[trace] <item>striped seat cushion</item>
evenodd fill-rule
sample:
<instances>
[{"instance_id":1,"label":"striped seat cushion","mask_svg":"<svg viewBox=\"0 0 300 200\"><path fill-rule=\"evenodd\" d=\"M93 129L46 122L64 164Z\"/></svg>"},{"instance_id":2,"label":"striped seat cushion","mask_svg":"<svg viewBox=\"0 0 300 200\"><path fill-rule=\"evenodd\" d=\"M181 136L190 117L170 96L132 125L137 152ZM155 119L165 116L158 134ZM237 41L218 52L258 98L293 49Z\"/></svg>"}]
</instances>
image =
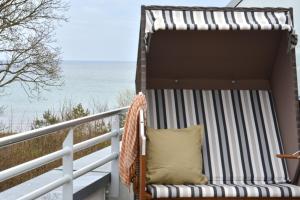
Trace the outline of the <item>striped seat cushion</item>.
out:
<instances>
[{"instance_id":1,"label":"striped seat cushion","mask_svg":"<svg viewBox=\"0 0 300 200\"><path fill-rule=\"evenodd\" d=\"M242 182L238 183L230 184L219 184L197 185L148 185L147 188L151 194L153 198L174 198L179 197L183 198L198 197L300 197L300 187L294 185L288 184L264 184L266 183L258 184L254 184L250 183L246 184Z\"/></svg>"},{"instance_id":2,"label":"striped seat cushion","mask_svg":"<svg viewBox=\"0 0 300 200\"><path fill-rule=\"evenodd\" d=\"M282 183L289 183L289 178L284 160L276 158L274 154L283 153L282 145L272 100L272 96L270 92L266 90L189 90L157 89L157 90L147 90L148 110L148 126L155 128L182 128L196 124L204 124L205 128L205 137L203 147L203 154L204 172L207 176L210 183L226 183L234 181L239 181L262 182L267 184Z\"/></svg>"}]
</instances>

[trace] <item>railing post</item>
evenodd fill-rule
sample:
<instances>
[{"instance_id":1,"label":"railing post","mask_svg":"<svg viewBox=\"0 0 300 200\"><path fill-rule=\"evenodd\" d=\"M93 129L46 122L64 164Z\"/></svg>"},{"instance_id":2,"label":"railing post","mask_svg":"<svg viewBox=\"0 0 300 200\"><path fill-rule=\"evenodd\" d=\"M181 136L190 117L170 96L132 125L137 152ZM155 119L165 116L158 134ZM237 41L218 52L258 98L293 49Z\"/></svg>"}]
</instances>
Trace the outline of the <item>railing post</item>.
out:
<instances>
[{"instance_id":1,"label":"railing post","mask_svg":"<svg viewBox=\"0 0 300 200\"><path fill-rule=\"evenodd\" d=\"M68 176L70 177L70 181L64 184L63 187L63 200L73 200L73 128L71 128L68 133L63 143L63 148L67 148L71 150L69 154L65 155L63 158L63 176Z\"/></svg>"},{"instance_id":2,"label":"railing post","mask_svg":"<svg viewBox=\"0 0 300 200\"><path fill-rule=\"evenodd\" d=\"M119 168L118 163L119 159L117 158L111 162L111 177L110 196L114 198L120 197L119 196L119 173ZM114 153L118 153L119 155L120 147L120 133L119 135L120 127L120 119L119 115L116 115L112 117L111 125L112 123L111 130L113 132L118 132L118 134L111 138L111 152Z\"/></svg>"}]
</instances>

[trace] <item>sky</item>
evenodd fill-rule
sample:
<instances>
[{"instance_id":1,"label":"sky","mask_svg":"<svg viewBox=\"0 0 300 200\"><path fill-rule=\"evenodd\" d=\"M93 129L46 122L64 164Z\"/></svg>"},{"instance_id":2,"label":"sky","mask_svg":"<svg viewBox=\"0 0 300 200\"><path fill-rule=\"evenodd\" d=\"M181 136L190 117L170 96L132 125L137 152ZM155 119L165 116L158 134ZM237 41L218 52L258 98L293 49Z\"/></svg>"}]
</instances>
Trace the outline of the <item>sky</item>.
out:
<instances>
[{"instance_id":1,"label":"sky","mask_svg":"<svg viewBox=\"0 0 300 200\"><path fill-rule=\"evenodd\" d=\"M138 37L140 21L140 9L141 5L174 5L197 6L226 6L230 0L144 0L69 0L70 9L66 12L66 17L68 17L68 22L61 24L61 26L57 28L56 34L57 40L57 45L61 48L63 60L96 61L135 61L137 56Z\"/></svg>"}]
</instances>

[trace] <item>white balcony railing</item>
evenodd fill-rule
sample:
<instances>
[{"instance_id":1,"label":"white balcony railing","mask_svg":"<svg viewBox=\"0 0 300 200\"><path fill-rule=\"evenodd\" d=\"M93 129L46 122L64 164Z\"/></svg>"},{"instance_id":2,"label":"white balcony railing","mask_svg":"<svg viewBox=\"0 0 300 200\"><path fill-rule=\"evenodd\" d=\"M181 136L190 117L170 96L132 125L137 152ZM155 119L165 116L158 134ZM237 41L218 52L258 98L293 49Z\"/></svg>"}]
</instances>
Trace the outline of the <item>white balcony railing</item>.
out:
<instances>
[{"instance_id":1,"label":"white balcony railing","mask_svg":"<svg viewBox=\"0 0 300 200\"><path fill-rule=\"evenodd\" d=\"M48 163L62 158L63 162L63 176L60 178L36 190L30 192L20 198L23 200L28 200L37 198L63 185L63 200L69 200L73 199L73 180L111 161L111 182L110 195L113 197L119 197L119 181L118 160L120 145L120 137L124 129L120 127L120 114L127 112L128 107L126 107L117 109L68 121L45 127L5 137L0 139L0 148L23 141L29 140L38 137L62 130L69 129L66 137L62 145L62 149L24 163L2 171L0 173L0 182L11 178L44 165ZM86 123L102 119L108 117L112 117L112 125L111 132L101 135L74 145L73 140L73 129L77 126ZM84 167L74 172L73 171L73 155L74 153L90 147L105 141L111 139L111 153L105 157L101 158L93 163L89 163Z\"/></svg>"}]
</instances>

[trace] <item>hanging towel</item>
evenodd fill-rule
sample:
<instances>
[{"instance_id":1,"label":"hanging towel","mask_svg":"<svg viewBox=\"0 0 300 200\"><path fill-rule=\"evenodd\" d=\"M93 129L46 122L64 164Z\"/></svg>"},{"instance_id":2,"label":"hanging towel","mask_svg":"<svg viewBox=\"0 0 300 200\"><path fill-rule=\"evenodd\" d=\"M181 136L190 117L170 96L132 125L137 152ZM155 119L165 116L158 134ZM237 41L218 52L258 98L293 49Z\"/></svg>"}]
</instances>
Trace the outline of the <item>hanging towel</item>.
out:
<instances>
[{"instance_id":1,"label":"hanging towel","mask_svg":"<svg viewBox=\"0 0 300 200\"><path fill-rule=\"evenodd\" d=\"M122 137L122 143L120 155L119 160L120 177L122 182L128 187L135 177L135 170L137 165L138 157L139 124L139 112L142 108L145 114L147 107L146 98L142 93L138 93L140 94L135 96L133 102L130 107L126 117L124 129L124 133Z\"/></svg>"}]
</instances>

